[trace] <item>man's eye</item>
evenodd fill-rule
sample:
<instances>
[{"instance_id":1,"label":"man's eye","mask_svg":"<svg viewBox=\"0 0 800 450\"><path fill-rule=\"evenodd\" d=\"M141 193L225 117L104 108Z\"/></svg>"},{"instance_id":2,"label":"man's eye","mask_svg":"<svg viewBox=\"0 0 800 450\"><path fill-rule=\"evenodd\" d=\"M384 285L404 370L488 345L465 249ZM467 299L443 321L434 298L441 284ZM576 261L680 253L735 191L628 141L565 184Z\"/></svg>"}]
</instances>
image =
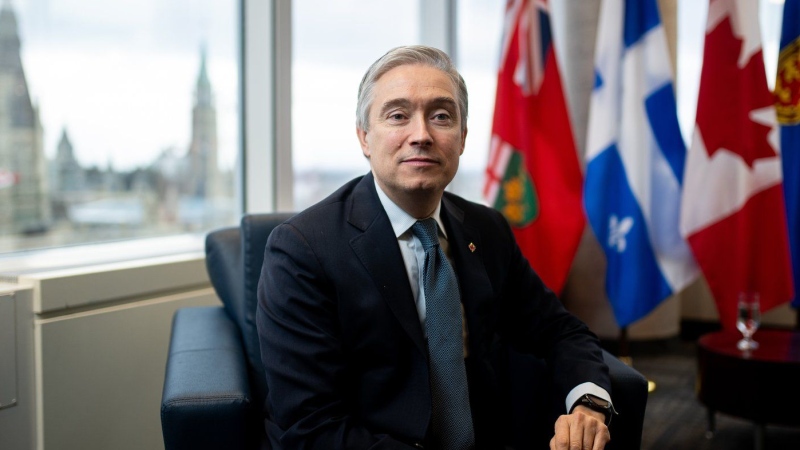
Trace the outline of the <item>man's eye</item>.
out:
<instances>
[{"instance_id":1,"label":"man's eye","mask_svg":"<svg viewBox=\"0 0 800 450\"><path fill-rule=\"evenodd\" d=\"M389 119L394 120L402 120L406 117L403 114L399 113L394 113L389 116Z\"/></svg>"},{"instance_id":2,"label":"man's eye","mask_svg":"<svg viewBox=\"0 0 800 450\"><path fill-rule=\"evenodd\" d=\"M445 121L450 119L450 115L446 113L439 113L435 115L434 114L433 119L441 121Z\"/></svg>"}]
</instances>

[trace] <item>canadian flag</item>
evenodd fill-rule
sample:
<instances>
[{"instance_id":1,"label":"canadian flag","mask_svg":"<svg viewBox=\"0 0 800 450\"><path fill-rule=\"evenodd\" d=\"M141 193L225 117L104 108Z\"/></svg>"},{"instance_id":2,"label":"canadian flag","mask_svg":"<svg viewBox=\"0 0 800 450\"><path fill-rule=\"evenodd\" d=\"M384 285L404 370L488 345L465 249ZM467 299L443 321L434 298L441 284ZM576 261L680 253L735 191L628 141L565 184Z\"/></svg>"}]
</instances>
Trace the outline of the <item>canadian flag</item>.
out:
<instances>
[{"instance_id":1,"label":"canadian flag","mask_svg":"<svg viewBox=\"0 0 800 450\"><path fill-rule=\"evenodd\" d=\"M704 59L699 91L696 124L686 163L681 215L681 233L686 237L711 289L724 327L735 327L738 296L744 292L757 292L760 296L762 311L791 300L793 293L785 211L783 207L782 177L779 139L773 94L768 90L762 54L758 21L758 2L747 0L711 0L706 29Z\"/></svg>"},{"instance_id":2,"label":"canadian flag","mask_svg":"<svg viewBox=\"0 0 800 450\"><path fill-rule=\"evenodd\" d=\"M552 44L548 5L544 0L507 0L501 61L499 68L491 145L483 196L494 207L503 213L511 226L518 244L531 265L549 288L558 293L562 290L585 225L585 220L581 200L582 178L554 48Z\"/></svg>"}]
</instances>

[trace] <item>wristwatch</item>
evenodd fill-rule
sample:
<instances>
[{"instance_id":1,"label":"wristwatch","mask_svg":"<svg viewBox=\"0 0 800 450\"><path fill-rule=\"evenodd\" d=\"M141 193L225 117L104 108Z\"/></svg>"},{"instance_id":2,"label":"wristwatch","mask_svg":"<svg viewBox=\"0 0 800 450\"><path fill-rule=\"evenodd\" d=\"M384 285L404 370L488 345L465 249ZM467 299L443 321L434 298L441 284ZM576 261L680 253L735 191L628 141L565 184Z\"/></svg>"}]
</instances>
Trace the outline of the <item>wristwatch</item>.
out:
<instances>
[{"instance_id":1,"label":"wristwatch","mask_svg":"<svg viewBox=\"0 0 800 450\"><path fill-rule=\"evenodd\" d=\"M577 400L573 406L573 411L576 406L581 405L590 409L605 414L605 425L609 426L613 416L618 414L614 408L612 403L597 396L590 394L585 394Z\"/></svg>"}]
</instances>

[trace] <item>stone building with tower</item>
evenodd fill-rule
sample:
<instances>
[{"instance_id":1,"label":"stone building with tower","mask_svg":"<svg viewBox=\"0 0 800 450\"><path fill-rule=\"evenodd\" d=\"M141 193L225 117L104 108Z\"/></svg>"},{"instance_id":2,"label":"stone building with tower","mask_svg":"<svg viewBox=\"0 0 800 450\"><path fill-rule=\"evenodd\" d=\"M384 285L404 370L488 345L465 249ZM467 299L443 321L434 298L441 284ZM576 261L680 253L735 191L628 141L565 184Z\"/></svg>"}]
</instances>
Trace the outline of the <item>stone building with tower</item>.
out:
<instances>
[{"instance_id":1,"label":"stone building with tower","mask_svg":"<svg viewBox=\"0 0 800 450\"><path fill-rule=\"evenodd\" d=\"M62 129L62 134L57 147L54 162L55 169L51 178L52 195L59 193L65 195L82 191L86 188L85 183L85 174L83 169L74 154L73 146L68 136L66 129Z\"/></svg>"},{"instance_id":2,"label":"stone building with tower","mask_svg":"<svg viewBox=\"0 0 800 450\"><path fill-rule=\"evenodd\" d=\"M222 194L221 175L218 166L218 152L216 110L207 69L205 49L201 55L201 63L196 85L194 103L192 114L192 131L191 142L187 154L186 166L187 170L184 194L190 197L209 199L217 198Z\"/></svg>"},{"instance_id":3,"label":"stone building with tower","mask_svg":"<svg viewBox=\"0 0 800 450\"><path fill-rule=\"evenodd\" d=\"M6 174L7 183L0 187L0 234L23 233L32 233L46 230L50 223L50 206L47 181L47 168L43 147L43 134L38 109L32 102L25 77L20 54L21 45L15 15L9 2L4 0L0 9L0 172Z\"/></svg>"}]
</instances>

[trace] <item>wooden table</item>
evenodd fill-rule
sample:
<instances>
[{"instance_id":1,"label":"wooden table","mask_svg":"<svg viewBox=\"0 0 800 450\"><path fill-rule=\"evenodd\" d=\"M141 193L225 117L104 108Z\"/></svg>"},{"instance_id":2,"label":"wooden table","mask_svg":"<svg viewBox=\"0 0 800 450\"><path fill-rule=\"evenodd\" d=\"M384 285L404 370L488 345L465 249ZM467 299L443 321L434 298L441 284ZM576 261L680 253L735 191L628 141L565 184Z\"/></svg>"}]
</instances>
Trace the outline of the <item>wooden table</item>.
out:
<instances>
[{"instance_id":1,"label":"wooden table","mask_svg":"<svg viewBox=\"0 0 800 450\"><path fill-rule=\"evenodd\" d=\"M800 332L787 330L760 330L753 336L760 348L749 352L742 352L735 346L742 336L734 330L711 333L703 336L698 340L698 399L708 408L709 432L714 433L716 410L753 421L756 426L755 439L756 449L764 449L766 424L790 425L795 426L800 425L800 340Z\"/></svg>"}]
</instances>

